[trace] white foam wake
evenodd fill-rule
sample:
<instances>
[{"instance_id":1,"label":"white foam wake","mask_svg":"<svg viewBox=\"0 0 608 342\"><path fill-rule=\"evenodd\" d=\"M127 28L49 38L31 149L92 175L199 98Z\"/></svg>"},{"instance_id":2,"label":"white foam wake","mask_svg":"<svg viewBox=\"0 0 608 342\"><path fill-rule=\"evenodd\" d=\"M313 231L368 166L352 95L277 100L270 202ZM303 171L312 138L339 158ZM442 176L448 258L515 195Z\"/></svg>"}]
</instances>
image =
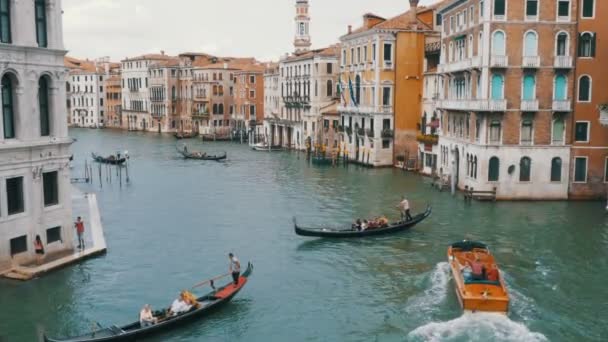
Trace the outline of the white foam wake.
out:
<instances>
[{"instance_id":1,"label":"white foam wake","mask_svg":"<svg viewBox=\"0 0 608 342\"><path fill-rule=\"evenodd\" d=\"M444 301L447 295L448 285L451 276L449 262L441 262L436 265L433 271L428 278L429 286L421 295L414 297L408 301L407 308L407 312L428 313L438 308L438 305Z\"/></svg>"},{"instance_id":2,"label":"white foam wake","mask_svg":"<svg viewBox=\"0 0 608 342\"><path fill-rule=\"evenodd\" d=\"M408 340L417 341L476 341L526 341L530 342L545 341L549 341L546 337L539 333L532 332L523 324L512 321L506 316L501 314L485 313L465 313L460 318L445 322L433 322L417 328L408 334Z\"/></svg>"}]
</instances>

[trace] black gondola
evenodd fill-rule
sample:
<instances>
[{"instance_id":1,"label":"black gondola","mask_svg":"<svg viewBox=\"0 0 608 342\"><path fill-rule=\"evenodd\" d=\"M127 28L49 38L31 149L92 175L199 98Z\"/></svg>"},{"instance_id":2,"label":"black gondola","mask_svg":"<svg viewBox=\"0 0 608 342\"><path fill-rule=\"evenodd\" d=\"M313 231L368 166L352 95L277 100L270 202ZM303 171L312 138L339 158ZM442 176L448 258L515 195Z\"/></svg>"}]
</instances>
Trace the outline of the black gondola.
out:
<instances>
[{"instance_id":1,"label":"black gondola","mask_svg":"<svg viewBox=\"0 0 608 342\"><path fill-rule=\"evenodd\" d=\"M221 161L227 159L227 154L225 151L223 154L217 155L209 155L198 152L189 152L186 150L181 149L177 148L177 151L186 159L204 160L215 161Z\"/></svg>"},{"instance_id":2,"label":"black gondola","mask_svg":"<svg viewBox=\"0 0 608 342\"><path fill-rule=\"evenodd\" d=\"M105 164L117 165L121 165L125 163L126 162L126 158L116 158L115 156L105 157L99 156L94 153L92 153L92 158L97 162Z\"/></svg>"},{"instance_id":3,"label":"black gondola","mask_svg":"<svg viewBox=\"0 0 608 342\"><path fill-rule=\"evenodd\" d=\"M158 323L147 327L142 328L139 321L123 326L114 326L103 328L78 336L62 339L54 339L44 336L44 342L96 342L119 341L134 341L146 336L165 331L173 327L205 316L228 302L243 288L251 274L254 267L250 262L245 271L241 276L238 285L234 286L232 282L208 294L197 299L200 304L199 308L192 309L189 311L180 315L162 320ZM161 311L166 313L166 310Z\"/></svg>"},{"instance_id":4,"label":"black gondola","mask_svg":"<svg viewBox=\"0 0 608 342\"><path fill-rule=\"evenodd\" d=\"M176 133L175 132L174 137L179 140L186 139L190 139L195 137L197 135L194 133L185 133L181 132L183 133Z\"/></svg>"},{"instance_id":5,"label":"black gondola","mask_svg":"<svg viewBox=\"0 0 608 342\"><path fill-rule=\"evenodd\" d=\"M432 209L429 205L424 213L419 214L415 216L411 220L404 222L391 223L387 227L371 229L361 231L351 228L344 229L328 228L306 228L298 226L294 218L294 226L296 235L312 237L335 238L356 238L395 233L409 229L421 222L429 216L431 215Z\"/></svg>"}]
</instances>

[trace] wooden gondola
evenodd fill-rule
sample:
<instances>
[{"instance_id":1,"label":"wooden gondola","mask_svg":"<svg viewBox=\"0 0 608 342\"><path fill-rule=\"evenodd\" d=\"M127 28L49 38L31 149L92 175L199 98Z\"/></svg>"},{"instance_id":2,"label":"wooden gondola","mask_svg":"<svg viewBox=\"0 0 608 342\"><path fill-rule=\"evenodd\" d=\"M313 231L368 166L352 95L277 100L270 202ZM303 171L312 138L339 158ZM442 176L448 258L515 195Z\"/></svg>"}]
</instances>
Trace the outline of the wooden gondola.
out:
<instances>
[{"instance_id":1,"label":"wooden gondola","mask_svg":"<svg viewBox=\"0 0 608 342\"><path fill-rule=\"evenodd\" d=\"M146 327L142 327L139 321L122 326L113 326L105 328L100 328L88 333L78 336L61 339L54 339L44 336L44 342L96 342L119 341L132 341L139 340L143 337L166 331L180 325L194 320L203 318L228 302L243 288L251 274L254 267L250 262L247 268L241 276L237 286L233 285L232 282L197 299L199 306L185 313L172 317L165 318L160 315L157 316L158 312L154 314L159 319L159 323ZM168 310L162 310L160 313L164 314Z\"/></svg>"},{"instance_id":2,"label":"wooden gondola","mask_svg":"<svg viewBox=\"0 0 608 342\"><path fill-rule=\"evenodd\" d=\"M411 220L404 222L398 222L389 224L387 227L371 229L361 231L351 228L340 229L334 228L306 228L298 226L294 219L294 226L296 235L311 237L336 238L358 238L372 236L395 233L410 229L411 228L431 215L432 208L429 206L424 213L419 214L415 216Z\"/></svg>"},{"instance_id":3,"label":"wooden gondola","mask_svg":"<svg viewBox=\"0 0 608 342\"><path fill-rule=\"evenodd\" d=\"M105 157L99 156L94 153L92 153L92 158L97 162L105 164L117 165L121 165L125 163L127 159L123 157L124 158L118 158L118 160L115 156Z\"/></svg>"},{"instance_id":4,"label":"wooden gondola","mask_svg":"<svg viewBox=\"0 0 608 342\"><path fill-rule=\"evenodd\" d=\"M283 147L279 145L269 146L265 144L261 143L263 144L257 144L252 146L252 149L255 151L268 152L272 152L283 151L284 149Z\"/></svg>"},{"instance_id":5,"label":"wooden gondola","mask_svg":"<svg viewBox=\"0 0 608 342\"><path fill-rule=\"evenodd\" d=\"M174 137L179 140L186 139L190 139L195 137L197 135L194 133L189 133L179 132L174 134Z\"/></svg>"},{"instance_id":6,"label":"wooden gondola","mask_svg":"<svg viewBox=\"0 0 608 342\"><path fill-rule=\"evenodd\" d=\"M227 159L227 153L225 152L222 154L217 155L213 155L203 154L199 152L189 152L182 149L177 148L178 153L179 153L186 159L200 160L217 161L221 161Z\"/></svg>"}]
</instances>

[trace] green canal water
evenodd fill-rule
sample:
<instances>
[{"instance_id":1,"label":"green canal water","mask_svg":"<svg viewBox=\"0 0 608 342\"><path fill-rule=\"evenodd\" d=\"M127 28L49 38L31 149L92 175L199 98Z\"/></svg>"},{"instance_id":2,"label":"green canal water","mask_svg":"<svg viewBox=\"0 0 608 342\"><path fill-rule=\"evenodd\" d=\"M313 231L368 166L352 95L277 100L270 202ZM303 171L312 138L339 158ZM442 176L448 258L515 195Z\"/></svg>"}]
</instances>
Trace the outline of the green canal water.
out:
<instances>
[{"instance_id":1,"label":"green canal water","mask_svg":"<svg viewBox=\"0 0 608 342\"><path fill-rule=\"evenodd\" d=\"M84 190L97 192L109 249L108 254L27 283L0 281L0 341L34 341L41 330L57 337L87 331L95 321L103 325L120 324L136 320L141 306L148 302L156 308L169 305L179 291L207 278L227 271L227 252L234 251L243 262L252 261L256 268L246 288L229 304L210 317L145 341L568 341L599 341L608 339L608 219L603 203L471 203L431 188L428 179L391 169L319 168L308 165L301 153L255 153L242 144L189 142L191 148L228 152L229 159L226 163L186 161L177 156L173 137L95 130L71 130L71 134L79 140L72 146L75 155L74 176L83 176L83 164L92 151L106 154L121 150L129 150L131 184L121 186L116 182L80 186ZM508 317L488 314L461 315L446 259L447 244L464 238L482 240L491 246L507 281L513 305ZM411 231L392 236L352 241L330 241L298 237L293 233L292 216L307 224L345 224L355 218L383 214L398 216L394 208L401 195L406 193L416 212L431 204L434 215Z\"/></svg>"}]
</instances>

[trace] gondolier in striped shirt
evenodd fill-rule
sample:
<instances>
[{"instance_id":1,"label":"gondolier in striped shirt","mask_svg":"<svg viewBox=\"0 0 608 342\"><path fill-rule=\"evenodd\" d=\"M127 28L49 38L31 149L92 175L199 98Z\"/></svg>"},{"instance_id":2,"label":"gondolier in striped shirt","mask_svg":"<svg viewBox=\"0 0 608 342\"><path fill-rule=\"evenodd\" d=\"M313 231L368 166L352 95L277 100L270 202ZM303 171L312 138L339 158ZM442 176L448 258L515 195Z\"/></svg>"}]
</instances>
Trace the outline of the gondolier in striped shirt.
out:
<instances>
[{"instance_id":1,"label":"gondolier in striped shirt","mask_svg":"<svg viewBox=\"0 0 608 342\"><path fill-rule=\"evenodd\" d=\"M410 213L410 207L409 202L406 197L405 194L402 198L402 200L398 206L401 212L401 218L402 222L404 222L409 221L413 219Z\"/></svg>"},{"instance_id":2,"label":"gondolier in striped shirt","mask_svg":"<svg viewBox=\"0 0 608 342\"><path fill-rule=\"evenodd\" d=\"M237 286L239 281L240 273L240 263L238 259L233 253L229 253L229 258L230 262L229 269L233 279L235 287L236 286Z\"/></svg>"}]
</instances>

